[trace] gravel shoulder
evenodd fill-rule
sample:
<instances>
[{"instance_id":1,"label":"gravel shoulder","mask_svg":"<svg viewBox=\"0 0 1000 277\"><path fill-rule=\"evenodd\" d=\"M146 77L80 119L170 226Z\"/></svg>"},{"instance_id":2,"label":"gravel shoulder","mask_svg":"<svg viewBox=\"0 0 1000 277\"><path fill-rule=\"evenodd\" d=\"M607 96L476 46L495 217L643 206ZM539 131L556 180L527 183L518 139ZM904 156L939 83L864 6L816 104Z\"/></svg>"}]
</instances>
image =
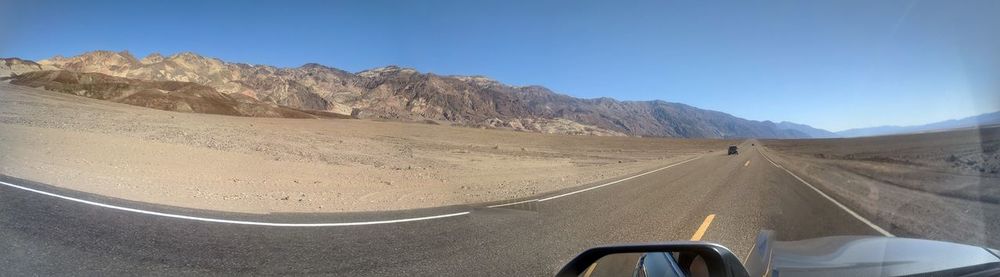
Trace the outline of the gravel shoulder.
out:
<instances>
[{"instance_id":1,"label":"gravel shoulder","mask_svg":"<svg viewBox=\"0 0 1000 277\"><path fill-rule=\"evenodd\" d=\"M801 140L772 140L763 142L770 157L864 215L892 233L903 236L912 236L995 247L1000 246L1000 183L997 166L1000 161L1000 128L990 127L981 129L907 135L845 139Z\"/></svg>"},{"instance_id":2,"label":"gravel shoulder","mask_svg":"<svg viewBox=\"0 0 1000 277\"><path fill-rule=\"evenodd\" d=\"M252 213L291 212L336 212L398 210L514 199L624 176L670 164L712 150L724 149L732 141L554 135L412 123L385 122L366 120L253 118L161 111L0 83L0 174L37 181L71 189L130 200L191 208Z\"/></svg>"}]
</instances>

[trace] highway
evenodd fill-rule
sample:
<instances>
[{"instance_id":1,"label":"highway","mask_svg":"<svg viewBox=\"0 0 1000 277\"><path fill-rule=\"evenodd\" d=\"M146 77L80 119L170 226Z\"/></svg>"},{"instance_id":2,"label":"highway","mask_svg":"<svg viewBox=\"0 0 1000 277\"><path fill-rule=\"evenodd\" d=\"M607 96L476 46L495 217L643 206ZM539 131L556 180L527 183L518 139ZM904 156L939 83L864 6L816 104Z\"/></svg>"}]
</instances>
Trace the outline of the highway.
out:
<instances>
[{"instance_id":1,"label":"highway","mask_svg":"<svg viewBox=\"0 0 1000 277\"><path fill-rule=\"evenodd\" d=\"M618 243L698 239L723 244L742 258L748 254L757 233L763 229L775 230L779 240L793 240L832 235L886 235L872 225L768 160L753 140L740 144L741 155L727 156L724 148L651 171L618 179L508 202L393 212L336 214L283 214L253 215L194 210L132 202L76 192L1 175L0 179L0 222L0 268L0 276L35 275L290 275L295 274L352 276L550 276L577 253L591 246Z\"/></svg>"}]
</instances>

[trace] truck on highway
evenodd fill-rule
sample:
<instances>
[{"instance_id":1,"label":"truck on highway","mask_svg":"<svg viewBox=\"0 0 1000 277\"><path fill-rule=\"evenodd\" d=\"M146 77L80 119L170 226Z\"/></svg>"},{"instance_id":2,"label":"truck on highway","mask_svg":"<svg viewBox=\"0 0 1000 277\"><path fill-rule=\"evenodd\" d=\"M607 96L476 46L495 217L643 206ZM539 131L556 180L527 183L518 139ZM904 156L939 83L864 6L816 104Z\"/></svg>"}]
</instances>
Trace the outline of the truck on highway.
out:
<instances>
[{"instance_id":1,"label":"truck on highway","mask_svg":"<svg viewBox=\"0 0 1000 277\"><path fill-rule=\"evenodd\" d=\"M734 145L732 145L728 147L728 155L738 155L738 147Z\"/></svg>"}]
</instances>

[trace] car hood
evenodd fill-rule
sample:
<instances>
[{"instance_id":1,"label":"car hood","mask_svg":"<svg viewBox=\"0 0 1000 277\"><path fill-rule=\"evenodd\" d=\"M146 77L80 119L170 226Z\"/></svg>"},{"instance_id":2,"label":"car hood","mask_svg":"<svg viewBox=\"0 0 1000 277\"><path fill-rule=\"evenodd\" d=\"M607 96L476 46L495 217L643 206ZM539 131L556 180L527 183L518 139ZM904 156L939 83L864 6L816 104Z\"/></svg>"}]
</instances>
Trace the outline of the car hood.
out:
<instances>
[{"instance_id":1,"label":"car hood","mask_svg":"<svg viewBox=\"0 0 1000 277\"><path fill-rule=\"evenodd\" d=\"M901 276L932 273L950 275L962 275L985 270L997 270L1000 266L1000 258L995 250L974 246L938 241L903 238L864 236L837 236L795 241L771 241L769 234L764 239L758 238L757 245L747 260L748 270L752 276L761 276L768 272L776 276Z\"/></svg>"}]
</instances>

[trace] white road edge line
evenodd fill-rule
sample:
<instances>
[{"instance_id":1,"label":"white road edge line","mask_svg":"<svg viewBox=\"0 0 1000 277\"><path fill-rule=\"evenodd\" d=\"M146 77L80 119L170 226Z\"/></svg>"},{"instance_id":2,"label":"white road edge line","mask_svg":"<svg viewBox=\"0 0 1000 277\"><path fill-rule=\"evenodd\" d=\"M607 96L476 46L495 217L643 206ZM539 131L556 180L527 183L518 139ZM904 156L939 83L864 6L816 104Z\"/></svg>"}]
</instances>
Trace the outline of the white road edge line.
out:
<instances>
[{"instance_id":1,"label":"white road edge line","mask_svg":"<svg viewBox=\"0 0 1000 277\"><path fill-rule=\"evenodd\" d=\"M894 235L873 223L847 207L812 185L782 166L778 165L774 162L762 152L758 148L758 152L767 160L772 164L788 173L802 183L806 185L810 188L842 209L863 223L874 229L876 231L887 237L895 237Z\"/></svg>"},{"instance_id":2,"label":"white road edge line","mask_svg":"<svg viewBox=\"0 0 1000 277\"><path fill-rule=\"evenodd\" d=\"M117 206L80 199L70 197L21 186L2 181L0 181L0 184L19 189L45 195L85 204L123 211L158 216L180 219L208 222L247 225L282 227L334 227L371 225L397 223L417 221L459 216L469 214L469 211L431 216L390 220L332 223L279 223L248 221L230 220L199 217L157 212Z\"/></svg>"},{"instance_id":3,"label":"white road edge line","mask_svg":"<svg viewBox=\"0 0 1000 277\"><path fill-rule=\"evenodd\" d=\"M500 204L492 205L486 207L488 208L494 208L508 206L514 205L531 202L537 202L540 200L536 199L529 199L531 200L527 200L510 203Z\"/></svg>"},{"instance_id":4,"label":"white road edge line","mask_svg":"<svg viewBox=\"0 0 1000 277\"><path fill-rule=\"evenodd\" d=\"M540 199L536 201L542 202L559 198L587 191L592 190L611 185L636 178L649 174L653 173L682 164L701 158L700 154L699 156L680 162L673 164L657 169L640 174L614 181L604 184L588 188L566 193L558 195Z\"/></svg>"}]
</instances>

